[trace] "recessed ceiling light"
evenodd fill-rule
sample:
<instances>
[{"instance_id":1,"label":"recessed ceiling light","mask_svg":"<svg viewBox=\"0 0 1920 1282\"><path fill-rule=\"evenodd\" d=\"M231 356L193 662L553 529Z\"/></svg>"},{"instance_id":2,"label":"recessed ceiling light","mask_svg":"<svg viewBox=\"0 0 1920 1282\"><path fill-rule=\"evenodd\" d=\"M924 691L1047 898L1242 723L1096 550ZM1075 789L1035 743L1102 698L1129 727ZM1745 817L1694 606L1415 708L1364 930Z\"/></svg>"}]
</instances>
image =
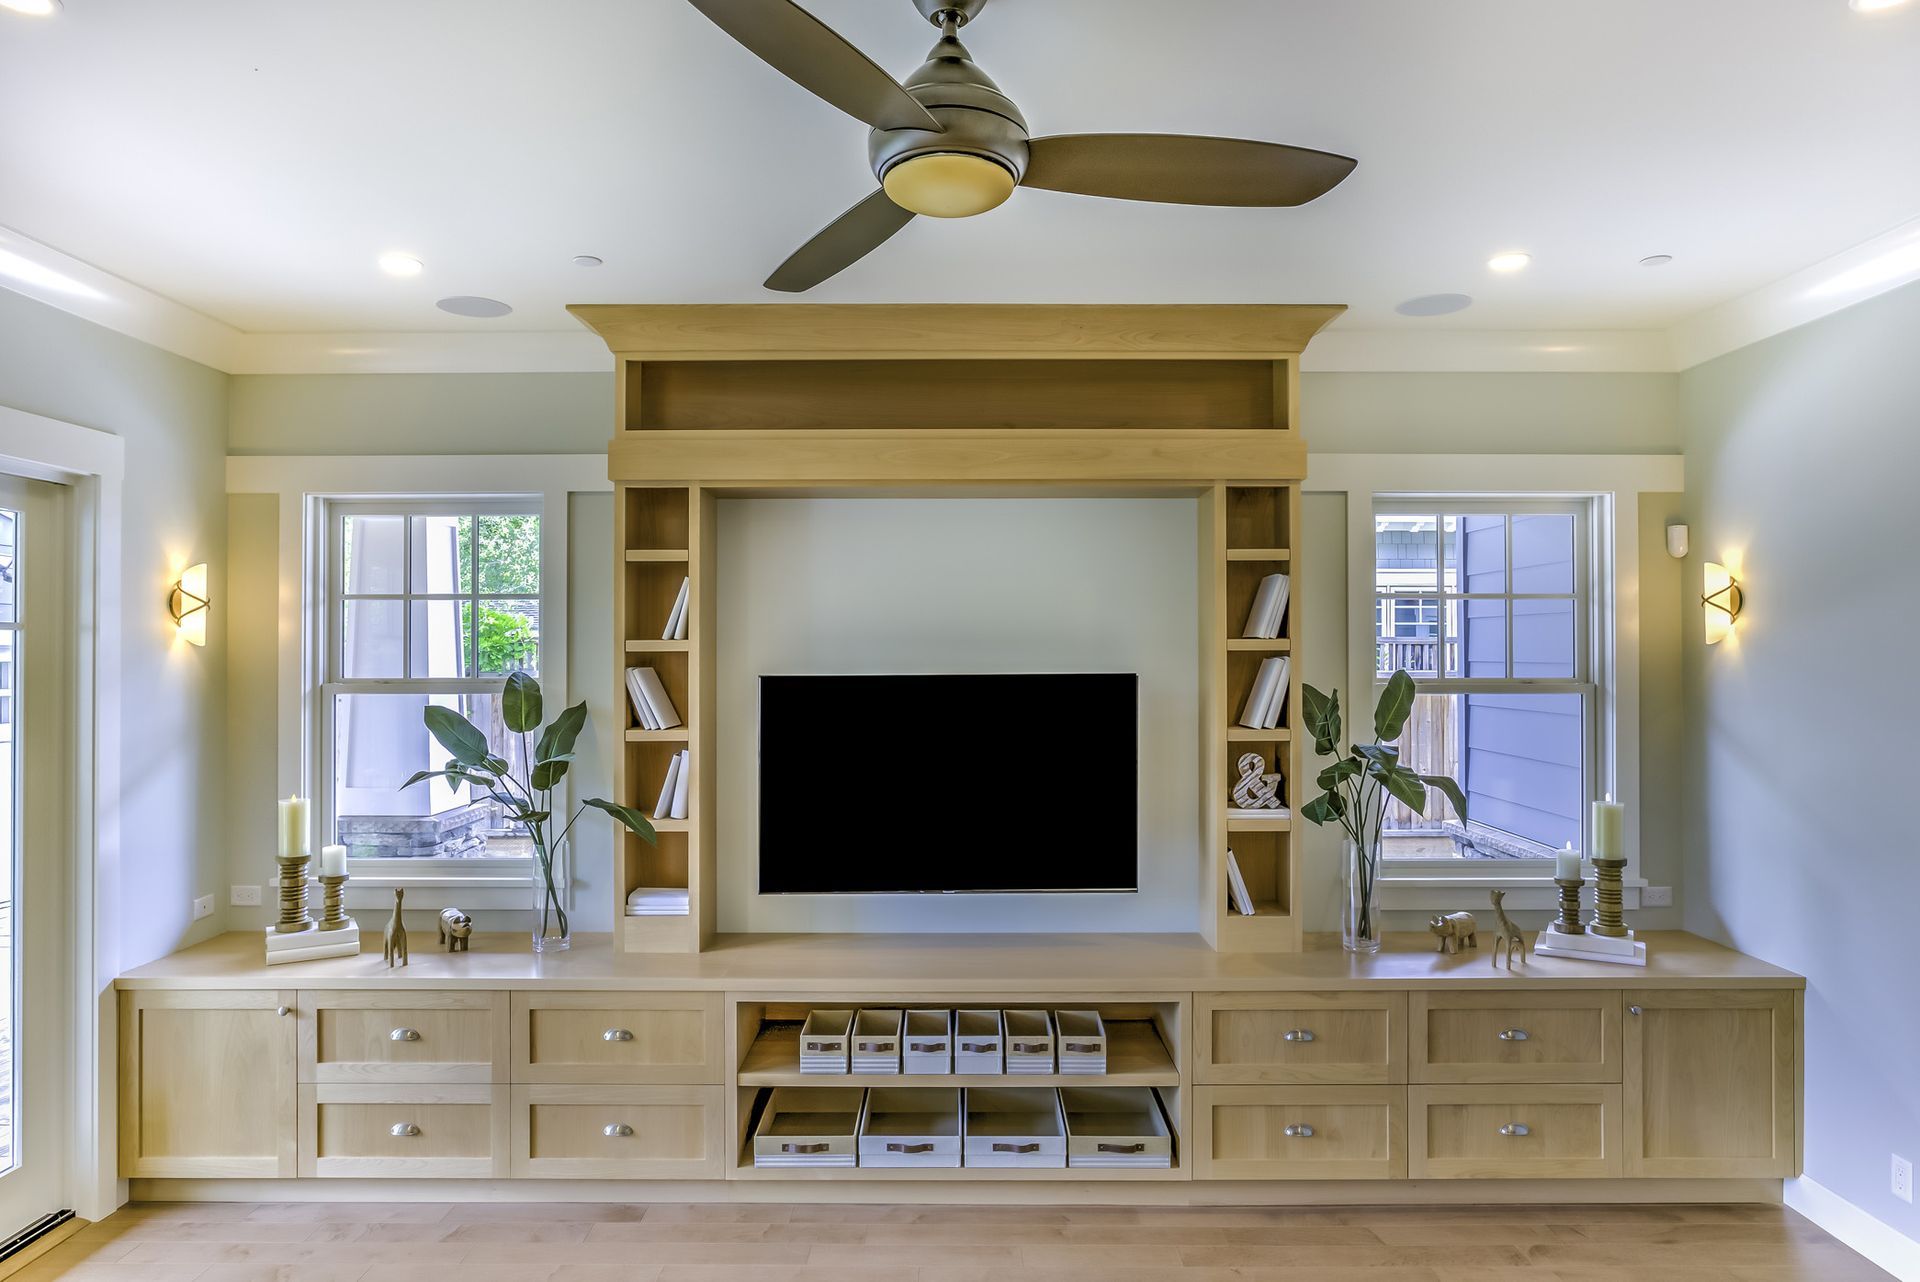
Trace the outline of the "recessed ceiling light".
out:
<instances>
[{"instance_id":1,"label":"recessed ceiling light","mask_svg":"<svg viewBox=\"0 0 1920 1282\"><path fill-rule=\"evenodd\" d=\"M1855 11L1864 13L1877 12L1897 8L1906 4L1909 0L1849 0L1849 7Z\"/></svg>"},{"instance_id":2,"label":"recessed ceiling light","mask_svg":"<svg viewBox=\"0 0 1920 1282\"><path fill-rule=\"evenodd\" d=\"M575 266L585 268L596 268L603 265L603 259L594 255L582 254L573 257L571 261Z\"/></svg>"},{"instance_id":3,"label":"recessed ceiling light","mask_svg":"<svg viewBox=\"0 0 1920 1282\"><path fill-rule=\"evenodd\" d=\"M62 6L62 0L0 0L0 7L18 13L31 16L49 16L57 12Z\"/></svg>"},{"instance_id":4,"label":"recessed ceiling light","mask_svg":"<svg viewBox=\"0 0 1920 1282\"><path fill-rule=\"evenodd\" d=\"M1505 251L1494 255L1488 261L1487 265L1491 270L1502 273L1510 273L1522 270L1530 264L1531 254L1519 251Z\"/></svg>"},{"instance_id":5,"label":"recessed ceiling light","mask_svg":"<svg viewBox=\"0 0 1920 1282\"><path fill-rule=\"evenodd\" d=\"M1441 293L1410 298L1396 306L1395 311L1399 314L1411 317L1428 317L1444 315L1463 310L1472 305L1473 299L1469 296L1458 293Z\"/></svg>"},{"instance_id":6,"label":"recessed ceiling light","mask_svg":"<svg viewBox=\"0 0 1920 1282\"><path fill-rule=\"evenodd\" d=\"M409 278L419 276L424 270L423 262L413 255L397 251L390 251L379 255L378 264L382 271L397 278Z\"/></svg>"},{"instance_id":7,"label":"recessed ceiling light","mask_svg":"<svg viewBox=\"0 0 1920 1282\"><path fill-rule=\"evenodd\" d=\"M438 300L436 306L451 314L472 318L498 318L511 314L513 307L501 301L478 296L453 296Z\"/></svg>"},{"instance_id":8,"label":"recessed ceiling light","mask_svg":"<svg viewBox=\"0 0 1920 1282\"><path fill-rule=\"evenodd\" d=\"M1644 267L1656 267L1665 265L1673 261L1673 256L1668 254L1653 254L1638 260L1640 265Z\"/></svg>"}]
</instances>

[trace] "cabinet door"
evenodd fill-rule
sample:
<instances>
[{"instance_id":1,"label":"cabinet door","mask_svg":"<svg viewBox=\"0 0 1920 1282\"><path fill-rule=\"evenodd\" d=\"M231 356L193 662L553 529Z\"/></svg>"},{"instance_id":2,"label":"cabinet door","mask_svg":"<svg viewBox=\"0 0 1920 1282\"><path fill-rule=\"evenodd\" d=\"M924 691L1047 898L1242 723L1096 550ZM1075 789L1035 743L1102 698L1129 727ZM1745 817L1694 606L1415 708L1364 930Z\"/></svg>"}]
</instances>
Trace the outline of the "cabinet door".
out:
<instances>
[{"instance_id":1,"label":"cabinet door","mask_svg":"<svg viewBox=\"0 0 1920 1282\"><path fill-rule=\"evenodd\" d=\"M512 993L513 1080L517 1083L566 1084L685 1084L722 1082L723 1036L720 993L650 993L529 991Z\"/></svg>"},{"instance_id":2,"label":"cabinet door","mask_svg":"<svg viewBox=\"0 0 1920 1282\"><path fill-rule=\"evenodd\" d=\"M1338 992L1330 993L1197 993L1195 1021L1195 1075L1201 1083L1388 1084L1407 1081L1406 994L1397 992Z\"/></svg>"},{"instance_id":3,"label":"cabinet door","mask_svg":"<svg viewBox=\"0 0 1920 1282\"><path fill-rule=\"evenodd\" d=\"M1398 1086L1221 1086L1197 1088L1194 1126L1198 1133L1196 1178L1240 1180L1304 1179L1311 1180L1403 1178L1406 1174L1406 1089Z\"/></svg>"},{"instance_id":4,"label":"cabinet door","mask_svg":"<svg viewBox=\"0 0 1920 1282\"><path fill-rule=\"evenodd\" d=\"M119 993L119 1119L120 1175L131 1178L288 1178L296 1174L297 1136L294 993L274 990L218 991L131 990Z\"/></svg>"},{"instance_id":5,"label":"cabinet door","mask_svg":"<svg viewBox=\"0 0 1920 1282\"><path fill-rule=\"evenodd\" d=\"M1628 1176L1687 1177L1789 1177L1796 1174L1797 1030L1791 990L1688 990L1684 991L1629 991L1624 994L1624 1152Z\"/></svg>"}]
</instances>

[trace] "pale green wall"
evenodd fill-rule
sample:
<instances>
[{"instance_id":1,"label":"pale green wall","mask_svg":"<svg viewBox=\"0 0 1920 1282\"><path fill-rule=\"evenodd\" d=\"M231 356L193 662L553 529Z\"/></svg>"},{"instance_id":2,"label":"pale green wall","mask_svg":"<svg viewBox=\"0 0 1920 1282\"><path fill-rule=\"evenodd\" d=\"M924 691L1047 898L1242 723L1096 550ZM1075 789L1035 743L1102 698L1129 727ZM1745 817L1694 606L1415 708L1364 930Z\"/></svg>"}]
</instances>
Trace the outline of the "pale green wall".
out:
<instances>
[{"instance_id":1,"label":"pale green wall","mask_svg":"<svg viewBox=\"0 0 1920 1282\"><path fill-rule=\"evenodd\" d=\"M222 915L192 923L192 899L219 890L215 904L224 904L223 871L225 641L217 622L203 650L179 641L165 607L168 589L185 565L205 560L216 611L226 592L225 432L228 377L0 288L0 405L110 433L125 440L121 686L124 712L120 880L122 960L132 966L218 931Z\"/></svg>"},{"instance_id":2,"label":"pale green wall","mask_svg":"<svg viewBox=\"0 0 1920 1282\"><path fill-rule=\"evenodd\" d=\"M1911 821L1913 726L1920 707L1907 666L1909 639L1920 635L1920 590L1912 556L1915 477L1920 477L1919 284L1910 286L1697 367L1681 377L1694 555L1687 564L1688 590L1698 593L1702 561L1716 558L1735 568L1747 591L1745 613L1727 643L1705 647L1698 602L1686 611L1688 927L1806 975L1806 1175L1910 1237L1920 1240L1920 1212L1889 1194L1890 1151L1920 1161L1920 996L1916 996L1913 906L1920 901L1920 873Z\"/></svg>"},{"instance_id":3,"label":"pale green wall","mask_svg":"<svg viewBox=\"0 0 1920 1282\"><path fill-rule=\"evenodd\" d=\"M1643 373L1307 373L1302 377L1301 416L1310 451L1366 453L1575 453L1654 454L1679 452L1680 433L1675 375Z\"/></svg>"}]
</instances>

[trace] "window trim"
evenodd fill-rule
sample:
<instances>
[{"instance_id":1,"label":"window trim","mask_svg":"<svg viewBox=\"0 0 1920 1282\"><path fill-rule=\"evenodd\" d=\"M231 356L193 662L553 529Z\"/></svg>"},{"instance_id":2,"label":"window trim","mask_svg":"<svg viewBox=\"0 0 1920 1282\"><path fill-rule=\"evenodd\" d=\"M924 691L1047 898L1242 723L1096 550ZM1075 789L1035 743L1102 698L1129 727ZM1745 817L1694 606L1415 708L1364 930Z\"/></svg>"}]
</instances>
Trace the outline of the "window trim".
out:
<instances>
[{"instance_id":1,"label":"window trim","mask_svg":"<svg viewBox=\"0 0 1920 1282\"><path fill-rule=\"evenodd\" d=\"M1372 523L1374 494L1449 494L1464 499L1524 493L1601 499L1595 592L1609 595L1614 629L1599 638L1613 679L1599 706L1614 738L1605 787L1626 802L1627 907L1639 907L1640 869L1639 567L1641 495L1684 492L1684 461L1679 455L1581 454L1372 454L1316 452L1303 487L1308 492L1338 494L1344 502L1347 573L1344 628L1328 624L1329 643L1372 635L1373 582ZM1389 909L1453 909L1493 888L1507 890L1509 908L1550 909L1556 900L1550 879L1543 876L1489 876L1481 869L1449 877L1423 875L1383 878L1382 904ZM1372 687L1372 647L1350 644L1342 663L1345 691ZM1307 842L1335 844L1335 837L1310 831ZM1316 619L1307 626L1316 635L1321 624Z\"/></svg>"}]
</instances>

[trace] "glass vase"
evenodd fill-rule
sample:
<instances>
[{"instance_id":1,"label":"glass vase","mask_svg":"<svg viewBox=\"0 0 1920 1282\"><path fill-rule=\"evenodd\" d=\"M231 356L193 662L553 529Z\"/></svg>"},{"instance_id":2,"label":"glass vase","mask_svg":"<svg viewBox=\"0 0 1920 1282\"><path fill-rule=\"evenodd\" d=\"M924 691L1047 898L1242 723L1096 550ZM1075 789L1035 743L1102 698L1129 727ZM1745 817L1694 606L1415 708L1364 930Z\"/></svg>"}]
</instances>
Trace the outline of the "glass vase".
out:
<instances>
[{"instance_id":1,"label":"glass vase","mask_svg":"<svg viewBox=\"0 0 1920 1282\"><path fill-rule=\"evenodd\" d=\"M1350 839L1344 842L1344 896L1342 906L1342 938L1344 947L1351 952L1365 954L1378 953L1382 940L1382 916L1377 900L1377 878L1380 856L1380 845L1377 838L1366 847Z\"/></svg>"},{"instance_id":2,"label":"glass vase","mask_svg":"<svg viewBox=\"0 0 1920 1282\"><path fill-rule=\"evenodd\" d=\"M532 948L537 954L568 950L571 945L571 923L565 904L565 895L554 874L560 851L556 851L548 858L536 853L533 897Z\"/></svg>"}]
</instances>

